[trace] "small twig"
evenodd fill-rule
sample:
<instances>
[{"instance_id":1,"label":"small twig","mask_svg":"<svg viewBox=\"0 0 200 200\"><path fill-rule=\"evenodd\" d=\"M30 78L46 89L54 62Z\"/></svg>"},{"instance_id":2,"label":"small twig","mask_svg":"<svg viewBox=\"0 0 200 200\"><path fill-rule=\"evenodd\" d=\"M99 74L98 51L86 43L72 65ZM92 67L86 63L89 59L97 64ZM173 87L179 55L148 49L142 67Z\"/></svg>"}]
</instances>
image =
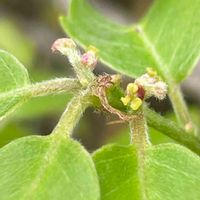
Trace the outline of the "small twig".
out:
<instances>
[{"instance_id":1,"label":"small twig","mask_svg":"<svg viewBox=\"0 0 200 200\"><path fill-rule=\"evenodd\" d=\"M146 106L144 111L147 119L147 122L149 126L154 128L162 133L175 140L179 143L187 147L193 151L199 154L200 154L200 137L197 135L189 134L178 124L171 120L167 119L163 117L157 113L150 109Z\"/></svg>"}]
</instances>

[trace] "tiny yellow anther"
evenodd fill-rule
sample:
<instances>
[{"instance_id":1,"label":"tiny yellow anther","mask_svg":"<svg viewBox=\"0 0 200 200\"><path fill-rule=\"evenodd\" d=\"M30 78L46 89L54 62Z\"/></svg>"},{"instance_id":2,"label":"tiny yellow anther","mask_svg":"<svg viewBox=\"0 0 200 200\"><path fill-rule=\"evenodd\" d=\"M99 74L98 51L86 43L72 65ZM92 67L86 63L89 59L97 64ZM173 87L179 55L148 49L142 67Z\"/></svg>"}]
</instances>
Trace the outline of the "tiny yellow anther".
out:
<instances>
[{"instance_id":1,"label":"tiny yellow anther","mask_svg":"<svg viewBox=\"0 0 200 200\"><path fill-rule=\"evenodd\" d=\"M98 53L98 49L95 47L91 45L86 49L89 51L93 51L96 55Z\"/></svg>"},{"instance_id":2,"label":"tiny yellow anther","mask_svg":"<svg viewBox=\"0 0 200 200\"><path fill-rule=\"evenodd\" d=\"M131 96L133 96L138 90L138 85L134 83L129 83L127 86L127 94Z\"/></svg>"},{"instance_id":3,"label":"tiny yellow anther","mask_svg":"<svg viewBox=\"0 0 200 200\"><path fill-rule=\"evenodd\" d=\"M152 77L153 77L157 76L157 72L153 69L149 67L146 69L148 75Z\"/></svg>"},{"instance_id":4,"label":"tiny yellow anther","mask_svg":"<svg viewBox=\"0 0 200 200\"><path fill-rule=\"evenodd\" d=\"M124 96L126 97L121 97L121 100L122 102L125 106L128 105L131 100L130 96Z\"/></svg>"},{"instance_id":5,"label":"tiny yellow anther","mask_svg":"<svg viewBox=\"0 0 200 200\"><path fill-rule=\"evenodd\" d=\"M134 98L131 102L130 106L132 110L134 110L135 111L139 109L139 108L142 104L142 100L139 98Z\"/></svg>"}]
</instances>

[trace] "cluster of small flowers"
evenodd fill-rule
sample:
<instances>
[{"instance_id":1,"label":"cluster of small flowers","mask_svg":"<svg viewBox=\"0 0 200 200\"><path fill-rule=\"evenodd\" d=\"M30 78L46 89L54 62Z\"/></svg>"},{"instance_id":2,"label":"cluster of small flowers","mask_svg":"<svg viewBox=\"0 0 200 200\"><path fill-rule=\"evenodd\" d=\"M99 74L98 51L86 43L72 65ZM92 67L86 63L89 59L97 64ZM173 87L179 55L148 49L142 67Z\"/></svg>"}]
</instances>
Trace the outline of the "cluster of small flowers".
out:
<instances>
[{"instance_id":1,"label":"cluster of small flowers","mask_svg":"<svg viewBox=\"0 0 200 200\"><path fill-rule=\"evenodd\" d=\"M74 41L68 38L59 38L61 39L57 39L53 44L51 48L52 52L58 52L62 54L63 55L68 56L69 60L71 63L73 65L78 63L83 65L83 66L91 69L92 71L97 62L96 52L97 50L93 47L89 47L88 51L82 55L80 53Z\"/></svg>"},{"instance_id":2,"label":"cluster of small flowers","mask_svg":"<svg viewBox=\"0 0 200 200\"><path fill-rule=\"evenodd\" d=\"M143 100L153 96L159 99L159 100L163 100L166 96L167 92L167 86L165 82L163 82L154 70L150 68L147 68L147 73L136 79L134 83L130 83L127 85L126 92L126 96L121 98L121 100L125 106L130 106L131 109L135 111L139 109L142 104Z\"/></svg>"}]
</instances>

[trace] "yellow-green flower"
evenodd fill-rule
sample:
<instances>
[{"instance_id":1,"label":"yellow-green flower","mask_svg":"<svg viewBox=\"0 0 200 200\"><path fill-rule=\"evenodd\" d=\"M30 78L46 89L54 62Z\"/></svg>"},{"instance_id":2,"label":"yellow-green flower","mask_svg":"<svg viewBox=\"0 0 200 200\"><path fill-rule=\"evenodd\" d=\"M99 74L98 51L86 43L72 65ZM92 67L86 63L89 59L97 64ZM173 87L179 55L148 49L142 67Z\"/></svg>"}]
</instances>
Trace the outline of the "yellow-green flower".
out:
<instances>
[{"instance_id":1,"label":"yellow-green flower","mask_svg":"<svg viewBox=\"0 0 200 200\"><path fill-rule=\"evenodd\" d=\"M129 83L127 86L126 92L128 93L126 94L132 97L135 96L136 92L137 94L138 89L138 85L134 83Z\"/></svg>"},{"instance_id":2,"label":"yellow-green flower","mask_svg":"<svg viewBox=\"0 0 200 200\"><path fill-rule=\"evenodd\" d=\"M131 99L131 97L127 95L128 96L122 97L121 98L122 103L126 106L130 103Z\"/></svg>"},{"instance_id":3,"label":"yellow-green flower","mask_svg":"<svg viewBox=\"0 0 200 200\"><path fill-rule=\"evenodd\" d=\"M135 111L139 109L142 104L142 100L139 98L137 97L133 99L130 104L131 109Z\"/></svg>"}]
</instances>

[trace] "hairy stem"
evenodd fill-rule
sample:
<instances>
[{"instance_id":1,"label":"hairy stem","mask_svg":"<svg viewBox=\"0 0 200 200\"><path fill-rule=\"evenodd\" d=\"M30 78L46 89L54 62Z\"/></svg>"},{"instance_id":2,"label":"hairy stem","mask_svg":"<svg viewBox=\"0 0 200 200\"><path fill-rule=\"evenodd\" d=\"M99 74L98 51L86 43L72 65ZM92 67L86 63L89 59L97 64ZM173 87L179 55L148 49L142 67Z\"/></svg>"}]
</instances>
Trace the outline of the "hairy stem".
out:
<instances>
[{"instance_id":1,"label":"hairy stem","mask_svg":"<svg viewBox=\"0 0 200 200\"><path fill-rule=\"evenodd\" d=\"M66 92L72 92L82 88L78 80L74 79L66 78L56 78L56 79L45 81L33 84L21 90L25 90L23 91L32 97L43 96L59 93Z\"/></svg>"},{"instance_id":2,"label":"hairy stem","mask_svg":"<svg viewBox=\"0 0 200 200\"><path fill-rule=\"evenodd\" d=\"M72 134L73 130L80 119L83 113L88 106L92 104L90 91L88 90L80 92L78 95L77 95L72 98L72 99L68 104L66 109L62 115L58 123L54 129L52 135L56 135L69 136Z\"/></svg>"},{"instance_id":3,"label":"hairy stem","mask_svg":"<svg viewBox=\"0 0 200 200\"><path fill-rule=\"evenodd\" d=\"M148 139L147 127L145 117L142 109L135 118L131 121L130 122L130 129L132 138L132 142L134 145L136 149L136 152L138 164L138 174L140 187L141 199L147 200L147 197L145 178L144 168L145 162L145 150L146 148L150 143Z\"/></svg>"},{"instance_id":4,"label":"hairy stem","mask_svg":"<svg viewBox=\"0 0 200 200\"><path fill-rule=\"evenodd\" d=\"M181 91L179 86L177 85L169 87L169 96L171 100L172 105L174 110L179 124L188 132L193 132L195 135L197 131L195 125L193 123L188 110L187 106L185 102Z\"/></svg>"},{"instance_id":5,"label":"hairy stem","mask_svg":"<svg viewBox=\"0 0 200 200\"><path fill-rule=\"evenodd\" d=\"M145 107L145 113L147 120L148 125L154 128L164 134L173 139L179 143L187 147L193 151L199 154L200 154L200 137L197 136L192 134L188 134L181 126L174 122L161 116L152 110L147 107Z\"/></svg>"},{"instance_id":6,"label":"hairy stem","mask_svg":"<svg viewBox=\"0 0 200 200\"><path fill-rule=\"evenodd\" d=\"M32 98L32 97L45 96L52 94L56 94L64 92L76 92L82 88L81 84L80 83L77 79L63 78L57 78L55 79L46 81L38 82L40 83L31 84L27 86L20 88L10 92L4 93L1 96L0 94L0 99L2 99L15 96L20 96L24 97L25 100Z\"/></svg>"},{"instance_id":7,"label":"hairy stem","mask_svg":"<svg viewBox=\"0 0 200 200\"><path fill-rule=\"evenodd\" d=\"M132 120L131 120L129 124L130 124L131 138L131 143L133 143L140 148L144 148L145 147L149 144L150 144L148 137L147 128L145 117L143 111L139 111L138 115Z\"/></svg>"}]
</instances>

